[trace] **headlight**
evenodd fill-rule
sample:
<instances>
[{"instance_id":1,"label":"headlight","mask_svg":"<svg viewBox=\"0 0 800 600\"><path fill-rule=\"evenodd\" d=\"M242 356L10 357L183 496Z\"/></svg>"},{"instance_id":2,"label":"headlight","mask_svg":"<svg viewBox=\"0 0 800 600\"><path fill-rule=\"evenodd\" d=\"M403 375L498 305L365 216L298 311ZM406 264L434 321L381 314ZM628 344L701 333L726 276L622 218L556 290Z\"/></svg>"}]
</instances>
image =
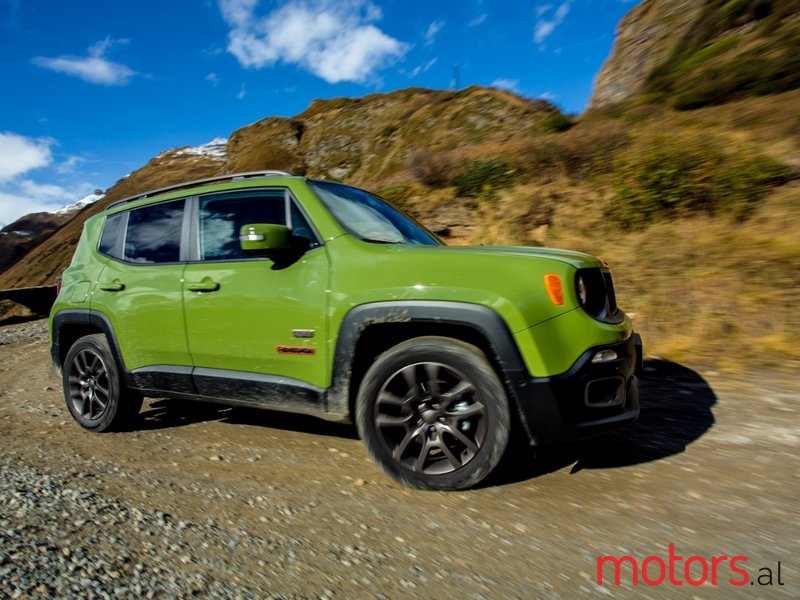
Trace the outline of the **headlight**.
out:
<instances>
[{"instance_id":1,"label":"headlight","mask_svg":"<svg viewBox=\"0 0 800 600\"><path fill-rule=\"evenodd\" d=\"M584 283L583 277L579 275L577 278L576 283L577 293L580 305L585 306L588 299L588 295L585 282Z\"/></svg>"}]
</instances>

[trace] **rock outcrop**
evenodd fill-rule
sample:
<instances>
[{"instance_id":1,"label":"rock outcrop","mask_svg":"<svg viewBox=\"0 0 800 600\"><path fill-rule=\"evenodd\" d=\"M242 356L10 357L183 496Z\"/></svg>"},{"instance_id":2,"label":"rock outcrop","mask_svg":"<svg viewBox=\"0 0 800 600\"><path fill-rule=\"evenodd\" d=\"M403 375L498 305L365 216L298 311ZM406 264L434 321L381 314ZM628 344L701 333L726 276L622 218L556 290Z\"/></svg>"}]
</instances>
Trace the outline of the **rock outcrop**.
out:
<instances>
[{"instance_id":1,"label":"rock outcrop","mask_svg":"<svg viewBox=\"0 0 800 600\"><path fill-rule=\"evenodd\" d=\"M649 99L667 103L678 109L691 109L727 102L749 96L779 93L800 87L800 0L739 0L726 2L719 0L645 0L630 11L620 23L613 52L598 74L588 109L595 110L649 93Z\"/></svg>"},{"instance_id":2,"label":"rock outcrop","mask_svg":"<svg viewBox=\"0 0 800 600\"><path fill-rule=\"evenodd\" d=\"M596 77L593 93L588 106L589 111L624 101L646 92L647 79L653 70L666 61L701 14L705 0L645 0L627 13L618 26L613 50Z\"/></svg>"}]
</instances>

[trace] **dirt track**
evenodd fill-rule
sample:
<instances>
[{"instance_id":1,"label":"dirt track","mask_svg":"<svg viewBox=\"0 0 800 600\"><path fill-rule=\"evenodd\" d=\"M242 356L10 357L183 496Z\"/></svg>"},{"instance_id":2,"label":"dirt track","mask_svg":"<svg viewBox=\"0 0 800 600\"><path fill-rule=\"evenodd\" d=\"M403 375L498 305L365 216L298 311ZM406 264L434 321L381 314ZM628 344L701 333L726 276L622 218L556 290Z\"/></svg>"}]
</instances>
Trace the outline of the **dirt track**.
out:
<instances>
[{"instance_id":1,"label":"dirt track","mask_svg":"<svg viewBox=\"0 0 800 600\"><path fill-rule=\"evenodd\" d=\"M44 323L0 327L0 476L0 595L108 596L172 596L382 598L571 598L610 597L740 598L800 597L800 495L798 449L800 375L773 373L735 380L658 361L648 361L642 388L642 418L628 429L578 445L516 456L486 487L459 493L418 492L398 487L369 462L352 428L279 413L148 399L135 432L90 435L73 423L64 405L58 376L50 364ZM773 571L773 586L731 586L727 580L739 577L722 563L718 585L677 586L666 580L659 590L628 582L617 588L608 566L602 588L596 583L597 555L667 556L670 543L683 558L744 555L751 582L767 567ZM689 575L703 577L697 561ZM783 585L776 581L779 560Z\"/></svg>"}]
</instances>

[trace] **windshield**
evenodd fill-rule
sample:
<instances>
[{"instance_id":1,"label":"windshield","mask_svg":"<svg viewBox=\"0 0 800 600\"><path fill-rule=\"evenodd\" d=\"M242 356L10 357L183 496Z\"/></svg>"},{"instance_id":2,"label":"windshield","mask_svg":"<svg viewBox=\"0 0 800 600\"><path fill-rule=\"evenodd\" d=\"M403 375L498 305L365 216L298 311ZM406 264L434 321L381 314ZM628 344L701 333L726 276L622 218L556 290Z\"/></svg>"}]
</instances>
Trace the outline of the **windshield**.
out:
<instances>
[{"instance_id":1,"label":"windshield","mask_svg":"<svg viewBox=\"0 0 800 600\"><path fill-rule=\"evenodd\" d=\"M365 191L341 184L319 181L309 181L309 184L319 198L342 226L351 234L364 241L375 243L431 245L440 245L439 241L411 218L405 215L383 200Z\"/></svg>"}]
</instances>

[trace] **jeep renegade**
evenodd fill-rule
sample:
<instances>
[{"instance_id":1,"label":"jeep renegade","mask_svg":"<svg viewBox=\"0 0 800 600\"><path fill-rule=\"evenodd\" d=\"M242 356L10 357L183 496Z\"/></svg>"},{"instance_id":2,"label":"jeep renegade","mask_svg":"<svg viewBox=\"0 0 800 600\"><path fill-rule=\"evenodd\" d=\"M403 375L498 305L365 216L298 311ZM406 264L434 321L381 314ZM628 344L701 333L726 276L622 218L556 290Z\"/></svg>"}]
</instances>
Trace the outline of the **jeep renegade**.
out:
<instances>
[{"instance_id":1,"label":"jeep renegade","mask_svg":"<svg viewBox=\"0 0 800 600\"><path fill-rule=\"evenodd\" d=\"M506 450L513 423L535 444L558 442L604 431L635 420L639 411L636 373L642 350L629 318L617 307L611 275L603 261L585 254L555 249L508 247L448 247L416 221L373 194L342 184L271 171L218 177L165 188L120 201L87 220L50 317L53 362L62 372L66 404L73 417L85 430L104 431L130 426L146 396L219 402L309 414L340 422L354 422L370 456L385 472L406 485L431 489L463 489L477 484L493 470Z\"/></svg>"}]
</instances>

